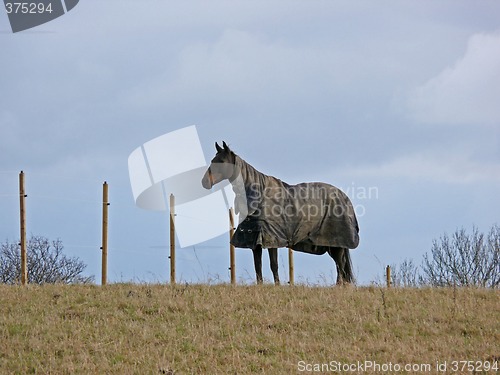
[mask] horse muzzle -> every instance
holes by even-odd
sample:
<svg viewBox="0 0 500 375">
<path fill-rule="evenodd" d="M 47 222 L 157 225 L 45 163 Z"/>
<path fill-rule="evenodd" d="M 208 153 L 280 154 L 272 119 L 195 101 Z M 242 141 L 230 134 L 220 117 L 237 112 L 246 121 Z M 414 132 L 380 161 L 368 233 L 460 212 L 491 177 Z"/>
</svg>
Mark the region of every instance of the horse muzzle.
<svg viewBox="0 0 500 375">
<path fill-rule="evenodd" d="M 203 187 L 206 189 L 211 189 L 213 185 L 213 180 L 212 175 L 210 170 L 207 170 L 207 171 L 203 177 L 201 182 Z"/>
</svg>

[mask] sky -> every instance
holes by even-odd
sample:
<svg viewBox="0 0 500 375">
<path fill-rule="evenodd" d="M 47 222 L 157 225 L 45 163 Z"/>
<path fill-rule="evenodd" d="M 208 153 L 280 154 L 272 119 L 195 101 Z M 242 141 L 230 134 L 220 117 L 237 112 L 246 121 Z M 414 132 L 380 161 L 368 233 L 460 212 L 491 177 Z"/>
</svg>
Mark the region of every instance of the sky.
<svg viewBox="0 0 500 375">
<path fill-rule="evenodd" d="M 108 274 L 110 282 L 165 282 L 169 279 L 168 214 L 136 208 L 130 184 L 127 161 L 132 151 L 153 138 L 195 124 L 207 162 L 215 155 L 214 142 L 226 141 L 237 154 L 259 170 L 292 184 L 309 181 L 327 182 L 345 190 L 356 208 L 360 227 L 360 247 L 351 251 L 357 282 L 363 285 L 382 280 L 385 266 L 412 258 L 418 265 L 434 239 L 463 227 L 471 231 L 473 224 L 485 233 L 500 217 L 500 2 L 492 1 L 260 1 L 82 0 L 72 11 L 48 23 L 19 33 L 12 33 L 6 13 L 0 13 L 0 240 L 13 242 L 19 239 L 18 173 L 23 169 L 26 175 L 28 233 L 62 240 L 68 256 L 77 256 L 88 265 L 86 272 L 100 281 L 102 182 L 109 182 L 110 208 Z M 196 245 L 177 250 L 177 282 L 229 282 L 228 234 Z M 311 284 L 333 284 L 337 276 L 332 258 L 295 253 L 295 280 Z M 237 281 L 244 283 L 254 282 L 252 251 L 236 249 Z M 287 250 L 279 249 L 280 279 L 288 280 Z M 272 280 L 268 257 L 264 252 L 263 265 L 264 278 Z"/>
</svg>

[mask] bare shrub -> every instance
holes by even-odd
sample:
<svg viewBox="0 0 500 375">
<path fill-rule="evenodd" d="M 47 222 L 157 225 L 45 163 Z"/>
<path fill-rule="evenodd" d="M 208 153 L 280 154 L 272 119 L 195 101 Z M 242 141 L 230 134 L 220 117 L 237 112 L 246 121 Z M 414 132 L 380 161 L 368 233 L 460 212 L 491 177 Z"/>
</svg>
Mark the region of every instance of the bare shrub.
<svg viewBox="0 0 500 375">
<path fill-rule="evenodd" d="M 412 259 L 406 259 L 398 265 L 394 264 L 390 266 L 391 268 L 391 284 L 396 287 L 417 287 L 423 284 L 422 276 L 420 275 L 419 268 L 413 261 Z"/>
<path fill-rule="evenodd" d="M 430 255 L 425 253 L 422 266 L 425 282 L 433 286 L 474 286 L 498 288 L 500 284 L 500 229 L 499 225 L 494 225 L 488 234 L 479 233 L 477 228 L 473 227 L 472 234 L 468 234 L 463 228 L 457 231 L 450 237 L 445 234 L 438 240 L 434 240 Z"/>
<path fill-rule="evenodd" d="M 51 283 L 73 284 L 78 283 L 93 283 L 94 276 L 84 276 L 83 273 L 86 267 L 83 261 L 75 257 L 67 257 L 63 252 L 63 245 L 61 240 L 50 241 L 44 236 L 32 236 L 27 242 L 27 261 L 28 283 L 38 284 Z M 21 273 L 20 254 L 20 247 L 19 243 L 10 243 L 7 241 L 0 245 L 0 283 L 9 284 L 14 284 L 19 283 Z"/>
</svg>

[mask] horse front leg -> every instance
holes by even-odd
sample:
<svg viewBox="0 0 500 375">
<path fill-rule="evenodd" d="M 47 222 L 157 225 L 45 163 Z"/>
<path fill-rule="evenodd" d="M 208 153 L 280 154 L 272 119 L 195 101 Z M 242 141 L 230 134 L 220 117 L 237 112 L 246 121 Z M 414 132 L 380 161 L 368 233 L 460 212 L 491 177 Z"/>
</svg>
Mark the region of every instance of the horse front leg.
<svg viewBox="0 0 500 375">
<path fill-rule="evenodd" d="M 257 283 L 257 284 L 261 284 L 263 283 L 262 270 L 262 248 L 259 244 L 253 249 L 254 263 L 256 273 Z"/>
<path fill-rule="evenodd" d="M 270 264 L 274 279 L 275 285 L 280 285 L 279 275 L 278 270 L 278 249 L 276 248 L 269 248 L 268 251 L 269 252 Z"/>
</svg>

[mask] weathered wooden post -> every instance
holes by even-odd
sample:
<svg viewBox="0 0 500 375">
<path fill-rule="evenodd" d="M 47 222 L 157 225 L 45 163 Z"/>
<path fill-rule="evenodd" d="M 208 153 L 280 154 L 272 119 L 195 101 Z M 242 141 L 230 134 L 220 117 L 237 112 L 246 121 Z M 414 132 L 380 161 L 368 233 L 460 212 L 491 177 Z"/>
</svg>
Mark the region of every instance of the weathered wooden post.
<svg viewBox="0 0 500 375">
<path fill-rule="evenodd" d="M 388 288 L 392 287 L 391 286 L 391 269 L 389 265 L 387 265 L 386 270 L 386 283 Z"/>
<path fill-rule="evenodd" d="M 289 267 L 289 283 L 290 285 L 294 285 L 294 261 L 293 250 L 292 248 L 288 248 Z"/>
<path fill-rule="evenodd" d="M 103 203 L 102 226 L 102 248 L 101 246 L 102 254 L 102 274 L 101 285 L 106 285 L 107 281 L 107 268 L 108 246 L 108 208 L 109 204 L 108 199 L 108 185 L 106 181 L 103 184 Z"/>
<path fill-rule="evenodd" d="M 175 198 L 173 194 L 170 194 L 170 257 L 169 255 L 170 261 L 170 282 L 173 286 L 176 282 L 175 267 Z"/>
<path fill-rule="evenodd" d="M 230 243 L 230 271 L 231 283 L 232 285 L 236 284 L 236 280 L 235 259 L 235 246 Z M 234 219 L 233 208 L 230 208 L 229 211 L 230 227 L 229 236 L 230 242 L 232 238 L 234 234 Z"/>
<path fill-rule="evenodd" d="M 20 230 L 21 264 L 21 284 L 26 285 L 28 281 L 27 268 L 27 252 L 26 229 L 26 216 L 25 199 L 27 196 L 25 193 L 25 184 L 24 173 L 22 170 L 19 175 L 19 183 L 20 205 Z"/>
</svg>

